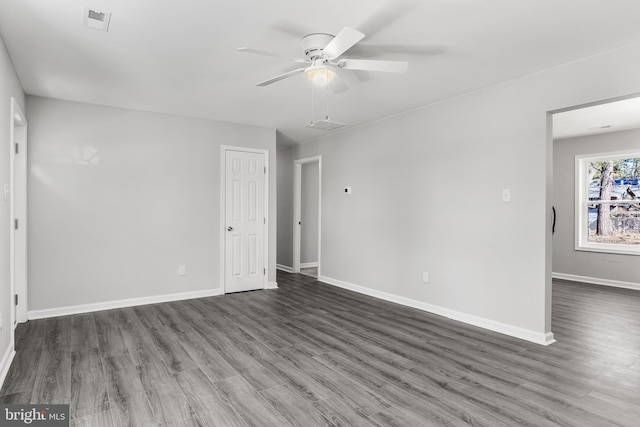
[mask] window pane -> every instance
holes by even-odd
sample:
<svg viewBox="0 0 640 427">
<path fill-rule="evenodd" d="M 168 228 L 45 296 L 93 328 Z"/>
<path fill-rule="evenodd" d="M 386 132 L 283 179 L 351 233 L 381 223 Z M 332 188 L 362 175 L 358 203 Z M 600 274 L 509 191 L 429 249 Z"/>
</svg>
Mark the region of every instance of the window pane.
<svg viewBox="0 0 640 427">
<path fill-rule="evenodd" d="M 640 169 L 640 157 L 631 157 L 633 158 L 611 160 L 593 161 L 589 162 L 588 173 L 588 196 L 590 201 L 603 200 L 627 200 L 640 197 L 639 185 Z"/>
<path fill-rule="evenodd" d="M 640 153 L 636 150 L 631 152 L 603 153 L 586 156 L 576 156 L 576 191 L 576 219 L 577 223 L 576 246 L 577 250 L 640 255 Z"/>
<path fill-rule="evenodd" d="M 622 203 L 607 204 L 595 203 L 588 205 L 588 243 L 594 243 L 636 245 L 640 245 L 640 203 Z"/>
</svg>

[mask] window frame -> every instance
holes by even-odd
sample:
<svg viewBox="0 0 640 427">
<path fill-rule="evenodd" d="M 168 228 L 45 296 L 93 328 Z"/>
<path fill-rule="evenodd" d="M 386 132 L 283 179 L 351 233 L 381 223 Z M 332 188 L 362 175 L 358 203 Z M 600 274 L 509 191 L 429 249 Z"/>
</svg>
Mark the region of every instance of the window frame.
<svg viewBox="0 0 640 427">
<path fill-rule="evenodd" d="M 622 151 L 577 155 L 575 159 L 575 250 L 580 251 L 632 255 L 640 255 L 640 244 L 633 245 L 589 242 L 588 237 L 589 228 L 588 217 L 588 205 L 595 202 L 589 200 L 589 189 L 590 183 L 587 183 L 588 169 L 588 164 L 595 161 L 618 160 L 628 158 L 636 158 L 640 157 L 640 150 L 634 149 Z M 595 204 L 600 204 L 604 203 L 609 204 L 621 203 L 621 200 L 597 201 Z M 633 204 L 638 202 L 630 200 L 624 200 L 625 203 Z"/>
</svg>

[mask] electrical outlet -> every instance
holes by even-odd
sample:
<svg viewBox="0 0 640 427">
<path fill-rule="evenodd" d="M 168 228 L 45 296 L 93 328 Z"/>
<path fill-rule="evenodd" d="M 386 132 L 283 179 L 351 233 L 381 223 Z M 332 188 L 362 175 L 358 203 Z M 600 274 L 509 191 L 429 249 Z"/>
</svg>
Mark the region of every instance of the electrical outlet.
<svg viewBox="0 0 640 427">
<path fill-rule="evenodd" d="M 425 283 L 429 283 L 429 273 L 427 272 L 423 272 L 423 282 Z"/>
<path fill-rule="evenodd" d="M 184 265 L 180 265 L 178 270 L 178 274 L 181 276 L 187 275 L 186 274 L 186 266 Z"/>
</svg>

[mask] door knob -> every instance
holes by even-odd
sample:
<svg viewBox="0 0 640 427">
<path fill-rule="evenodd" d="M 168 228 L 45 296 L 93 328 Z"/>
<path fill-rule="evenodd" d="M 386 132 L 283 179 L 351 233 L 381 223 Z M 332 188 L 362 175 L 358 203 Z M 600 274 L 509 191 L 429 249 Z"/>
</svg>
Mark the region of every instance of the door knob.
<svg viewBox="0 0 640 427">
<path fill-rule="evenodd" d="M 229 226 L 228 228 L 227 226 L 227 231 L 233 231 L 233 227 Z"/>
</svg>

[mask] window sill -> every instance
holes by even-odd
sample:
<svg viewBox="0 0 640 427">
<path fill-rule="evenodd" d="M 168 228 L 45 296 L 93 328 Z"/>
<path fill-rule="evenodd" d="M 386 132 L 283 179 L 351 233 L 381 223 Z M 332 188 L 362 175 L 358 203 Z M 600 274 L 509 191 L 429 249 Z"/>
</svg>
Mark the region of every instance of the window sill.
<svg viewBox="0 0 640 427">
<path fill-rule="evenodd" d="M 640 256 L 640 245 L 625 245 L 619 244 L 615 245 L 599 244 L 583 244 L 575 247 L 575 251 L 581 251 L 603 253 L 625 255 L 631 255 Z"/>
</svg>

